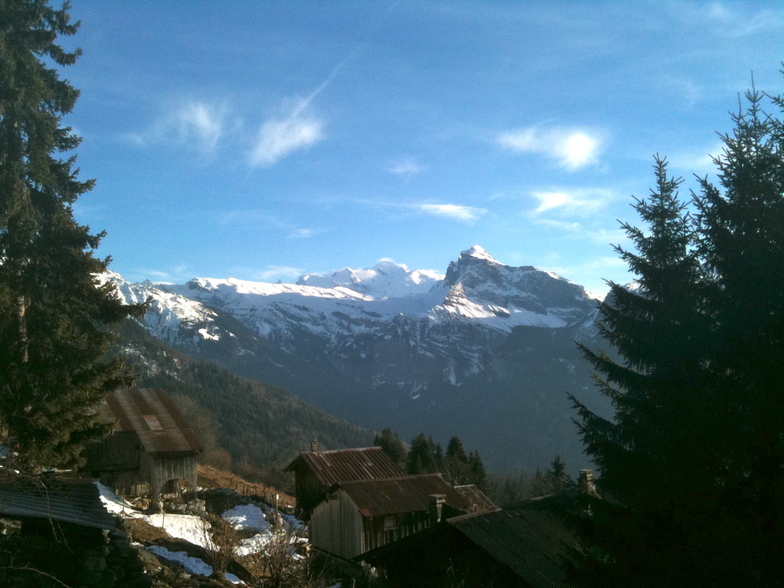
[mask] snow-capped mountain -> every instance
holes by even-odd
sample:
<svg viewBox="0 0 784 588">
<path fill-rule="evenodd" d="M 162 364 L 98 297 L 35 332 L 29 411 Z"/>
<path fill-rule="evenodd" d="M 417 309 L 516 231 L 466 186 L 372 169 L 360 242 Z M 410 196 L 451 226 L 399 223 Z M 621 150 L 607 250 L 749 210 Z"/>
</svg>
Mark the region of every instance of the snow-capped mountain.
<svg viewBox="0 0 784 588">
<path fill-rule="evenodd" d="M 432 270 L 420 270 L 410 271 L 405 264 L 397 264 L 389 260 L 383 260 L 371 269 L 356 269 L 346 268 L 325 274 L 305 274 L 297 281 L 297 285 L 325 288 L 344 287 L 377 299 L 396 298 L 427 293 L 434 285 L 443 280 L 444 275 Z"/>
<path fill-rule="evenodd" d="M 126 304 L 137 304 L 149 302 L 149 308 L 144 317 L 144 326 L 153 336 L 169 344 L 181 344 L 183 332 L 187 330 L 194 331 L 193 336 L 207 340 L 220 339 L 215 323 L 217 312 L 198 302 L 179 295 L 162 290 L 148 281 L 140 283 L 131 283 L 115 272 L 107 271 L 98 278 L 102 283 L 110 280 L 115 283 L 119 294 Z"/>
<path fill-rule="evenodd" d="M 153 298 L 143 325 L 155 336 L 201 359 L 212 359 L 237 372 L 285 386 L 304 399 L 328 411 L 378 429 L 390 426 L 406 432 L 448 430 L 444 415 L 461 420 L 467 404 L 482 402 L 482 410 L 472 409 L 475 415 L 490 411 L 486 418 L 511 418 L 522 399 L 509 393 L 540 378 L 541 369 L 555 367 L 559 392 L 585 388 L 587 379 L 573 340 L 591 338 L 595 301 L 578 285 L 549 272 L 528 266 L 512 267 L 500 263 L 479 246 L 473 246 L 449 264 L 445 275 L 431 270 L 413 270 L 385 259 L 372 269 L 343 269 L 324 274 L 306 274 L 294 284 L 273 284 L 232 279 L 196 278 L 183 285 L 130 284 L 114 274 L 120 294 L 130 303 Z M 549 418 L 569 421 L 565 398 L 542 405 L 538 393 L 524 398 L 528 419 L 543 407 Z M 480 436 L 481 420 L 460 427 L 460 437 Z M 553 439 L 554 452 L 570 455 L 559 440 Z M 518 367 L 530 364 L 531 373 L 525 376 Z M 554 428 L 544 419 L 543 430 Z M 560 407 L 551 414 L 550 404 Z M 515 463 L 500 458 L 498 463 Z"/>
<path fill-rule="evenodd" d="M 346 268 L 325 275 L 309 274 L 302 276 L 296 284 L 273 284 L 232 279 L 196 278 L 181 286 L 161 286 L 165 291 L 227 312 L 262 336 L 286 338 L 286 333 L 306 328 L 314 334 L 335 337 L 345 334 L 374 330 L 400 316 L 437 322 L 457 320 L 507 332 L 520 325 L 561 328 L 584 319 L 593 310 L 593 302 L 582 287 L 551 273 L 531 267 L 509 267 L 495 260 L 478 245 L 461 253 L 459 260 L 451 263 L 445 276 L 429 270 L 410 271 L 404 266 L 385 261 L 368 270 Z"/>
</svg>

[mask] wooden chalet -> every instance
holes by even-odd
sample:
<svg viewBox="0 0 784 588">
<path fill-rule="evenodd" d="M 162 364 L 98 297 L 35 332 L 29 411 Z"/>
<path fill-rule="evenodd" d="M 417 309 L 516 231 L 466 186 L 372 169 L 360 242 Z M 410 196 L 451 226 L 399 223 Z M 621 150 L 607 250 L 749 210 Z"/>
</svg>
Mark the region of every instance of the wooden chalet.
<svg viewBox="0 0 784 588">
<path fill-rule="evenodd" d="M 370 550 L 426 529 L 440 521 L 442 517 L 453 516 L 469 512 L 472 504 L 463 495 L 442 479 L 439 474 L 414 475 L 375 480 L 364 480 L 334 483 L 312 511 L 310 522 L 310 541 L 313 547 L 345 559 L 353 559 Z"/>
<path fill-rule="evenodd" d="M 523 502 L 512 507 L 487 513 L 464 515 L 446 519 L 437 525 L 393 543 L 386 544 L 363 555 L 363 560 L 378 568 L 392 588 L 415 586 L 426 588 L 439 588 L 450 585 L 462 585 L 482 587 L 543 588 L 568 587 L 568 569 L 582 547 L 574 529 L 577 522 L 588 514 L 580 507 L 579 491 L 573 489 L 556 494 Z"/>
<path fill-rule="evenodd" d="M 300 453 L 283 471 L 293 471 L 295 475 L 295 494 L 298 509 L 303 513 L 305 518 L 325 493 L 336 483 L 352 481 L 386 479 L 407 475 L 380 447 L 318 451 L 315 442 L 311 446 L 312 451 Z"/>
<path fill-rule="evenodd" d="M 161 389 L 124 389 L 109 394 L 102 408 L 104 417 L 115 424 L 114 432 L 106 439 L 87 448 L 86 471 L 119 494 L 127 496 L 141 496 L 148 495 L 158 500 L 167 485 L 183 480 L 195 491 L 197 460 L 202 448 L 194 432 L 179 412 L 166 392 Z"/>
</svg>

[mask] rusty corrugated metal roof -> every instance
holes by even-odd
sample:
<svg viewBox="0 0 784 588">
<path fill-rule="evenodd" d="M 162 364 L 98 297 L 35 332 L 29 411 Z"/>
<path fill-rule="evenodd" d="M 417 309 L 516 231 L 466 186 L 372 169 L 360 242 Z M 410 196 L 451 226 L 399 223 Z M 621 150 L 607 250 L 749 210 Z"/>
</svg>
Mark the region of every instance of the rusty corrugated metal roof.
<svg viewBox="0 0 784 588">
<path fill-rule="evenodd" d="M 151 389 L 128 389 L 112 392 L 107 396 L 104 412 L 108 419 L 116 421 L 120 430 L 137 434 L 146 452 L 156 453 L 200 452 L 202 448 L 194 432 L 176 408 L 167 393 L 161 389 L 149 388 Z"/>
<path fill-rule="evenodd" d="M 463 512 L 468 512 L 469 505 L 464 496 L 441 478 L 440 474 L 425 474 L 395 477 L 387 479 L 343 482 L 334 485 L 333 489 L 342 488 L 357 506 L 360 512 L 367 517 L 427 511 L 430 504 L 430 496 L 434 494 L 444 495 L 446 505 Z"/>
<path fill-rule="evenodd" d="M 326 486 L 330 486 L 335 483 L 347 481 L 384 479 L 405 476 L 405 472 L 379 447 L 367 447 L 369 448 L 345 449 L 328 451 L 302 452 L 285 470 L 290 471 L 296 468 L 297 464 L 302 461 L 312 470 L 319 482 Z"/>
<path fill-rule="evenodd" d="M 3 476 L 0 479 L 0 516 L 27 518 L 38 518 L 70 523 L 98 529 L 112 529 L 116 526 L 113 516 L 107 512 L 100 499 L 98 490 L 92 480 L 84 478 L 65 478 L 45 476 L 30 478 Z"/>
<path fill-rule="evenodd" d="M 566 521 L 567 517 L 575 515 L 575 507 L 572 500 L 574 493 L 568 491 L 554 496 L 527 501 L 506 509 L 488 513 L 449 518 L 447 522 L 474 543 L 536 588 L 566 587 L 566 565 L 581 548 L 580 541 Z"/>
</svg>

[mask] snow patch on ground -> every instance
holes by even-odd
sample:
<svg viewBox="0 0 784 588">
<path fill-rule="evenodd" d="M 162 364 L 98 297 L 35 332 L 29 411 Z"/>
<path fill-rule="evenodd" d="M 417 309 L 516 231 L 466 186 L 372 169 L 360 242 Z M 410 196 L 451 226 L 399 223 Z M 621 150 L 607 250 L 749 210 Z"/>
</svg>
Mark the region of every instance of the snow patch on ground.
<svg viewBox="0 0 784 588">
<path fill-rule="evenodd" d="M 207 328 L 202 328 L 198 330 L 198 334 L 205 340 L 216 340 L 214 341 L 220 340 L 220 335 L 216 334 L 210 333 Z"/>
<path fill-rule="evenodd" d="M 270 533 L 270 526 L 262 509 L 255 505 L 251 504 L 238 506 L 223 513 L 222 518 L 233 525 L 238 530 L 252 530 L 264 533 Z"/>
<path fill-rule="evenodd" d="M 142 518 L 151 525 L 165 530 L 171 537 L 185 540 L 191 543 L 207 549 L 212 549 L 212 544 L 209 538 L 209 524 L 198 516 L 192 515 L 182 515 L 167 513 L 158 513 L 160 514 L 144 515 Z"/>
<path fill-rule="evenodd" d="M 174 552 L 160 546 L 151 545 L 144 548 L 159 557 L 181 564 L 188 573 L 200 575 L 208 577 L 213 574 L 213 568 L 200 559 L 192 557 L 183 552 Z"/>
<path fill-rule="evenodd" d="M 264 551 L 265 546 L 273 540 L 273 536 L 271 532 L 260 533 L 246 539 L 242 540 L 241 544 L 235 549 L 235 556 L 242 557 L 263 551 Z"/>
<path fill-rule="evenodd" d="M 209 524 L 198 516 L 164 513 L 145 515 L 138 511 L 129 503 L 117 495 L 110 489 L 99 482 L 93 481 L 99 491 L 100 498 L 109 512 L 127 518 L 134 518 L 141 519 L 151 525 L 163 529 L 170 537 L 179 538 L 208 549 L 212 547 L 209 540 Z"/>
<path fill-rule="evenodd" d="M 94 480 L 93 482 L 98 489 L 100 498 L 108 512 L 116 515 L 120 515 L 126 518 L 138 518 L 142 516 L 137 512 L 132 505 L 117 495 L 110 489 L 99 482 Z"/>
</svg>

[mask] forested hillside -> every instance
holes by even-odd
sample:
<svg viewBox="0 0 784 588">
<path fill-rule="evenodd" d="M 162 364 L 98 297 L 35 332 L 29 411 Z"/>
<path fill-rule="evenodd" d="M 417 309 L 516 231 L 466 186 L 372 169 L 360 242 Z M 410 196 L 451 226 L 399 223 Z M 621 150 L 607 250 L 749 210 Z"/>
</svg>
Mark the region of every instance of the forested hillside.
<svg viewBox="0 0 784 588">
<path fill-rule="evenodd" d="M 118 349 L 133 367 L 138 387 L 162 387 L 172 395 L 190 398 L 213 416 L 218 426 L 218 441 L 229 453 L 235 465 L 244 462 L 267 469 L 281 467 L 299 451 L 307 449 L 311 439 L 316 438 L 323 449 L 365 446 L 373 445 L 374 432 L 320 411 L 308 405 L 284 389 L 233 374 L 212 364 L 193 360 L 153 338 L 135 322 L 129 320 L 121 330 L 121 343 Z"/>
</svg>

